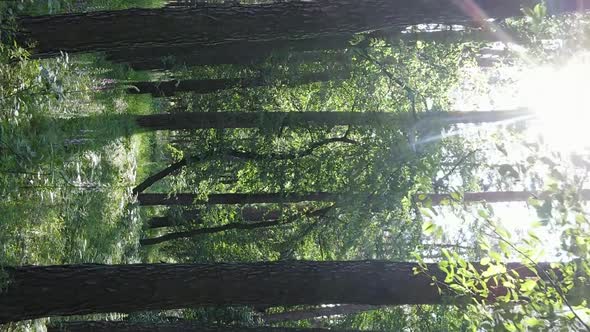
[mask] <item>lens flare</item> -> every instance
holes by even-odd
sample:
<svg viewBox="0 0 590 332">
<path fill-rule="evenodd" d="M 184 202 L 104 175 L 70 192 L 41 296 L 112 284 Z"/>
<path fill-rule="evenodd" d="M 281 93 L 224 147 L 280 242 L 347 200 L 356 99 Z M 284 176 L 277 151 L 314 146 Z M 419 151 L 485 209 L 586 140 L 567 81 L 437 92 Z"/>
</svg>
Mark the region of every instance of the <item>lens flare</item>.
<svg viewBox="0 0 590 332">
<path fill-rule="evenodd" d="M 590 64 L 587 57 L 576 57 L 576 59 L 558 67 L 540 67 L 531 71 L 523 81 L 520 89 L 521 103 L 535 112 L 537 118 L 534 122 L 533 133 L 542 136 L 546 143 L 563 152 L 577 152 L 588 151 L 590 147 L 589 133 L 590 119 Z"/>
</svg>

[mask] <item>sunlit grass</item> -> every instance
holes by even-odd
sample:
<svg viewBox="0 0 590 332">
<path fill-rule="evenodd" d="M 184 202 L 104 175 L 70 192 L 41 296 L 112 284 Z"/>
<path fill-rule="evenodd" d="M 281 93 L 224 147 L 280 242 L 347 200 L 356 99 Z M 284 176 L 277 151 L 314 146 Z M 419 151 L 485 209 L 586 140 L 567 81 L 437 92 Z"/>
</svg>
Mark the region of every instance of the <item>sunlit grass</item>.
<svg viewBox="0 0 590 332">
<path fill-rule="evenodd" d="M 140 167 L 149 156 L 151 134 L 134 135 L 127 122 L 115 121 L 107 123 L 101 120 L 111 115 L 152 113 L 152 100 L 150 96 L 137 96 L 129 98 L 117 90 L 97 91 L 93 88 L 100 79 L 100 58 L 84 55 L 64 62 L 64 58 L 44 60 L 22 60 L 19 65 L 2 67 L 7 89 L 0 104 L 0 137 L 8 149 L 0 150 L 0 181 L 4 198 L 0 203 L 0 266 L 33 264 L 40 265 L 72 263 L 126 263 L 139 261 L 138 240 L 142 225 L 131 194 Z M 58 97 L 41 85 L 35 85 L 37 75 L 44 75 L 43 68 L 56 74 L 65 94 Z M 24 88 L 14 97 L 8 88 L 22 81 Z M 128 72 L 114 73 L 110 73 L 127 77 Z M 19 98 L 15 104 L 11 97 Z M 139 171 L 142 176 L 149 171 Z M 29 83 L 34 89 L 26 88 Z M 113 67 L 115 71 L 124 69 Z"/>
</svg>

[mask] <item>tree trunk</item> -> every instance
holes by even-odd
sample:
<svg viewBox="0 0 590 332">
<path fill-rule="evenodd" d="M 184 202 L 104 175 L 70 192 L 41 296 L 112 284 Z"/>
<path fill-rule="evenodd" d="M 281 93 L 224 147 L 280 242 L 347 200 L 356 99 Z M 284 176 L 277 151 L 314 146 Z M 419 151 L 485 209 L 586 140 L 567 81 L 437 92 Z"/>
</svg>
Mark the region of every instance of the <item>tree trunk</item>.
<svg viewBox="0 0 590 332">
<path fill-rule="evenodd" d="M 289 224 L 300 218 L 300 216 L 295 215 L 285 220 L 275 219 L 275 220 L 252 223 L 236 222 L 214 227 L 203 228 L 166 234 L 158 237 L 145 239 L 140 239 L 140 244 L 144 246 L 158 244 L 173 240 L 195 237 L 199 235 L 216 233 L 234 229 L 245 230 L 249 230 Z M 332 206 L 308 212 L 302 214 L 304 216 L 314 217 L 323 215 L 330 210 Z"/>
<path fill-rule="evenodd" d="M 277 210 L 258 207 L 245 207 L 239 210 L 240 219 L 245 222 L 253 222 L 272 221 L 281 218 L 282 214 L 281 210 Z M 176 226 L 183 223 L 188 220 L 193 222 L 198 221 L 199 225 L 203 222 L 200 218 L 201 210 L 189 210 L 187 211 L 183 211 L 182 220 L 176 222 L 172 217 L 168 216 L 154 217 L 150 219 L 150 228 L 159 228 Z"/>
<path fill-rule="evenodd" d="M 205 305 L 254 305 L 261 304 L 281 306 L 296 305 L 313 305 L 339 303 L 383 305 L 439 304 L 447 300 L 432 283 L 431 277 L 413 273 L 418 264 L 380 261 L 318 262 L 306 261 L 284 261 L 280 262 L 200 264 L 69 265 L 55 266 L 28 266 L 5 268 L 9 282 L 0 295 L 0 323 L 59 315 L 63 316 L 111 312 L 129 313 L 134 311 L 175 309 Z M 509 270 L 517 270 L 521 277 L 537 275 L 517 263 L 508 265 Z M 429 274 L 441 281 L 446 277 L 436 264 L 428 264 Z"/>
<path fill-rule="evenodd" d="M 128 88 L 127 92 L 133 94 L 151 94 L 157 97 L 167 97 L 175 95 L 178 92 L 191 92 L 199 94 L 203 94 L 236 88 L 249 88 L 280 85 L 295 86 L 319 82 L 325 82 L 335 80 L 346 79 L 350 77 L 350 72 L 342 71 L 327 71 L 316 73 L 309 73 L 298 75 L 297 78 L 289 80 L 283 82 L 262 77 L 246 78 L 217 79 L 195 80 L 146 81 L 142 82 L 131 82 L 132 87 Z"/>
<path fill-rule="evenodd" d="M 137 196 L 140 205 L 144 206 L 165 205 L 193 205 L 198 204 L 215 205 L 219 204 L 223 205 L 244 204 L 258 204 L 265 203 L 269 204 L 276 203 L 293 203 L 315 201 L 332 202 L 338 199 L 340 194 L 324 192 L 313 192 L 311 193 L 238 193 L 210 194 L 206 200 L 197 200 L 199 194 L 187 193 L 181 193 L 172 195 L 157 193 L 142 193 Z"/>
<path fill-rule="evenodd" d="M 343 35 L 297 40 L 281 40 L 250 42 L 236 42 L 219 45 L 214 45 L 204 48 L 193 45 L 186 45 L 174 47 L 136 47 L 120 50 L 109 51 L 106 55 L 107 60 L 120 63 L 125 63 L 136 70 L 172 69 L 176 66 L 191 66 L 214 65 L 249 65 L 261 63 L 272 58 L 281 60 L 291 60 L 307 62 L 318 61 L 329 59 L 333 62 L 344 61 L 343 54 L 334 52 L 355 48 L 355 49 L 368 47 L 371 39 L 381 39 L 389 41 L 401 40 L 408 44 L 418 41 L 448 43 L 457 43 L 469 41 L 488 42 L 500 41 L 499 35 L 483 30 L 463 31 L 441 31 L 406 33 L 402 33 L 398 30 L 386 30 L 374 31 L 363 35 L 363 41 L 352 45 L 355 35 Z M 324 51 L 333 51 L 329 53 Z"/>
<path fill-rule="evenodd" d="M 214 45 L 204 48 L 193 45 L 186 45 L 174 47 L 138 47 L 109 51 L 106 55 L 107 60 L 120 63 L 125 63 L 136 70 L 170 69 L 176 66 L 226 65 L 250 65 L 268 61 L 273 55 L 280 59 L 293 59 L 307 62 L 323 60 L 327 57 L 331 61 L 343 61 L 342 54 L 327 53 L 324 51 L 342 51 L 347 49 L 368 47 L 370 39 L 383 39 L 388 41 L 401 40 L 411 45 L 417 41 L 448 43 L 457 43 L 469 41 L 486 42 L 500 41 L 499 35 L 483 30 L 459 31 L 448 30 L 427 32 L 402 33 L 397 29 L 386 29 L 364 34 L 364 40 L 352 46 L 351 42 L 356 36 L 352 34 L 297 40 L 284 40 L 237 42 L 219 45 Z M 332 59 L 335 54 L 337 59 Z"/>
<path fill-rule="evenodd" d="M 420 202 L 429 202 L 433 205 L 441 205 L 443 201 L 468 203 L 485 202 L 490 203 L 525 202 L 531 198 L 536 198 L 541 200 L 549 198 L 552 194 L 549 192 L 541 192 L 537 193 L 526 191 L 504 191 L 500 192 L 469 192 L 465 193 L 457 200 L 454 199 L 451 194 L 419 194 L 414 197 Z M 585 201 L 590 200 L 590 189 L 584 189 L 580 191 L 580 198 Z"/>
<path fill-rule="evenodd" d="M 214 227 L 202 228 L 193 230 L 171 233 L 166 234 L 158 237 L 142 239 L 140 241 L 140 245 L 145 246 L 158 244 L 169 241 L 194 237 L 204 234 L 209 234 L 221 232 L 232 229 L 249 230 L 261 228 L 266 228 L 282 224 L 280 220 L 276 220 L 272 221 L 255 223 L 246 223 L 236 222 Z"/>
<path fill-rule="evenodd" d="M 368 311 L 377 310 L 384 307 L 382 306 L 355 304 L 343 304 L 345 305 L 340 305 L 328 307 L 320 307 L 304 310 L 290 311 L 279 313 L 261 315 L 263 320 L 268 323 L 305 320 L 328 316 L 345 315 L 355 314 Z"/>
<path fill-rule="evenodd" d="M 465 1 L 441 0 L 437 1 L 423 0 L 365 0 L 361 1 L 345 0 L 325 0 L 321 1 L 288 2 L 254 5 L 241 5 L 234 3 L 223 5 L 204 4 L 194 8 L 131 9 L 118 11 L 20 18 L 19 22 L 26 32 L 27 37 L 37 42 L 35 52 L 46 53 L 113 50 L 135 47 L 149 47 L 191 45 L 203 47 L 238 41 L 261 41 L 311 38 L 344 35 L 387 28 L 396 28 L 402 30 L 409 26 L 427 23 L 459 24 L 480 23 L 489 17 L 498 19 L 523 15 L 520 7 L 536 4 L 537 0 L 485 0 Z M 575 10 L 581 1 L 585 5 L 589 0 L 559 0 L 559 4 L 551 13 Z"/>
<path fill-rule="evenodd" d="M 249 65 L 264 62 L 274 55 L 280 58 L 294 58 L 300 61 L 314 61 L 326 58 L 327 54 L 321 51 L 334 50 L 344 50 L 351 47 L 352 35 L 300 40 L 287 40 L 240 42 L 235 42 L 227 44 L 209 46 L 204 48 L 197 45 L 187 45 L 172 47 L 168 46 L 158 47 L 136 47 L 125 49 L 109 51 L 106 55 L 107 59 L 114 62 L 125 63 L 137 70 L 162 69 L 168 69 L 179 66 L 221 65 L 225 64 L 236 65 Z"/>
<path fill-rule="evenodd" d="M 155 228 L 172 227 L 181 224 L 185 224 L 188 222 L 195 224 L 202 224 L 201 214 L 201 210 L 195 209 L 191 210 L 186 210 L 182 211 L 180 216 L 181 220 L 176 220 L 174 216 L 167 215 L 167 216 L 152 217 L 149 222 L 149 226 L 153 229 Z"/>
<path fill-rule="evenodd" d="M 148 221 L 149 228 L 154 229 L 158 228 L 171 227 L 175 226 L 177 224 L 171 217 L 167 216 L 158 216 L 150 218 L 149 223 Z"/>
<path fill-rule="evenodd" d="M 293 126 L 325 126 L 354 125 L 358 126 L 379 125 L 407 120 L 409 115 L 390 112 L 187 112 L 141 115 L 135 117 L 137 125 L 145 130 L 168 130 L 201 129 L 250 128 L 268 127 L 272 126 L 277 128 Z M 532 116 L 532 112 L 525 109 L 497 111 L 453 112 L 424 112 L 417 115 L 425 121 L 432 121 L 447 124 L 496 122 Z"/>
<path fill-rule="evenodd" d="M 189 160 L 190 159 L 184 158 L 179 161 L 175 162 L 162 170 L 150 176 L 137 186 L 133 190 L 133 194 L 136 194 L 142 192 L 148 188 L 155 183 L 159 181 L 168 176 L 177 172 L 181 169 L 188 164 Z"/>
<path fill-rule="evenodd" d="M 318 328 L 295 328 L 273 327 L 205 327 L 197 322 L 186 321 L 163 323 L 134 322 L 124 321 L 82 321 L 74 322 L 63 322 L 52 324 L 48 327 L 48 332 L 180 332 L 184 331 L 189 332 L 359 332 L 361 331 L 341 330 L 333 330 Z"/>
</svg>

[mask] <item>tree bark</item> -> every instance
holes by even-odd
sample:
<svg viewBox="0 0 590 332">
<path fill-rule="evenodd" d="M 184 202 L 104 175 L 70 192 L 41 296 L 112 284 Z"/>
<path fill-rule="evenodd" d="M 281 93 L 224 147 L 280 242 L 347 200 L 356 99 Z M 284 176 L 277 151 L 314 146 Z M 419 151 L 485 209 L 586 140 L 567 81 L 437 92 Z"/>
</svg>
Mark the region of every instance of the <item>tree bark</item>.
<svg viewBox="0 0 590 332">
<path fill-rule="evenodd" d="M 234 229 L 245 230 L 249 230 L 289 224 L 300 218 L 300 216 L 296 215 L 285 220 L 281 220 L 278 218 L 274 220 L 257 222 L 258 223 L 252 223 L 236 222 L 214 227 L 203 228 L 179 232 L 170 233 L 154 238 L 141 239 L 140 244 L 144 246 L 158 244 L 173 240 L 195 237 L 199 235 L 216 233 Z M 329 211 L 332 207 L 332 206 L 304 213 L 302 216 L 314 217 L 323 215 Z"/>
<path fill-rule="evenodd" d="M 144 130 L 169 130 L 202 129 L 249 128 L 255 128 L 273 126 L 279 127 L 300 126 L 327 126 L 350 125 L 364 126 L 371 125 L 381 125 L 389 123 L 402 121 L 408 119 L 408 115 L 390 112 L 196 112 L 140 115 L 135 118 L 137 125 Z M 417 115 L 425 121 L 432 121 L 447 124 L 496 122 L 532 116 L 532 112 L 525 109 L 503 111 L 445 112 L 424 112 Z"/>
<path fill-rule="evenodd" d="M 379 261 L 320 262 L 304 261 L 285 261 L 279 262 L 199 264 L 70 265 L 54 266 L 28 266 L 4 268 L 10 281 L 0 296 L 0 323 L 58 315 L 62 316 L 112 312 L 126 313 L 143 310 L 163 310 L 208 305 L 313 305 L 339 303 L 383 305 L 439 304 L 447 300 L 432 283 L 431 277 L 413 273 L 418 264 Z M 523 277 L 537 275 L 517 263 L 507 265 L 509 270 L 515 269 Z M 438 269 L 437 264 L 428 264 L 429 274 L 436 276 L 438 280 L 444 280 L 445 274 Z"/>
<path fill-rule="evenodd" d="M 140 205 L 146 206 L 157 205 L 182 205 L 205 204 L 211 205 L 220 204 L 247 204 L 270 203 L 292 203 L 308 201 L 327 201 L 331 202 L 336 201 L 341 194 L 325 192 L 317 192 L 313 193 L 249 193 L 245 194 L 241 193 L 215 194 L 209 195 L 208 200 L 201 201 L 197 200 L 198 194 L 184 193 L 173 195 L 154 193 L 145 193 L 137 195 Z M 460 201 L 465 203 L 486 202 L 490 203 L 513 202 L 519 202 L 526 201 L 531 198 L 545 199 L 550 196 L 550 192 L 544 192 L 536 193 L 525 191 L 506 191 L 502 192 L 489 192 L 465 193 L 460 197 Z M 451 194 L 418 194 L 413 197 L 420 202 L 429 202 L 433 205 L 441 205 L 443 201 L 452 201 L 454 200 Z M 581 199 L 586 200 L 590 200 L 590 189 L 584 189 L 579 192 Z"/>
<path fill-rule="evenodd" d="M 150 176 L 132 190 L 133 194 L 137 194 L 142 192 L 157 182 L 168 176 L 177 172 L 181 169 L 188 164 L 189 160 L 190 159 L 184 158 L 172 164 L 158 172 Z"/>
<path fill-rule="evenodd" d="M 136 70 L 146 70 L 169 69 L 179 66 L 225 65 L 251 65 L 261 63 L 274 57 L 280 60 L 291 60 L 307 62 L 327 60 L 334 62 L 344 61 L 343 53 L 334 52 L 368 47 L 371 39 L 381 39 L 389 41 L 400 40 L 411 45 L 417 41 L 448 43 L 457 43 L 469 41 L 486 42 L 500 41 L 498 35 L 484 30 L 462 31 L 441 31 L 406 33 L 402 33 L 398 30 L 385 29 L 365 34 L 362 41 L 352 45 L 355 34 L 296 40 L 281 40 L 250 42 L 236 42 L 219 45 L 213 45 L 206 48 L 193 45 L 188 45 L 173 47 L 136 47 L 120 50 L 114 50 L 106 53 L 107 60 L 120 63 L 125 63 Z"/>
<path fill-rule="evenodd" d="M 198 45 L 187 45 L 172 47 L 136 47 L 106 52 L 106 58 L 112 62 L 125 63 L 137 70 L 164 69 L 170 69 L 176 66 L 184 66 L 219 65 L 227 64 L 232 65 L 250 65 L 264 62 L 274 55 L 281 59 L 293 58 L 299 61 L 313 61 L 322 60 L 328 56 L 324 51 L 344 50 L 351 47 L 350 42 L 354 36 L 341 36 L 299 40 L 285 40 L 250 42 L 235 42 L 226 44 L 209 46 L 205 48 Z"/>
<path fill-rule="evenodd" d="M 172 216 L 169 215 L 165 216 L 152 217 L 149 222 L 149 225 L 151 229 L 157 228 L 170 227 L 175 226 L 180 224 L 184 224 L 190 221 L 190 222 L 198 224 L 202 224 L 201 214 L 201 210 L 197 209 L 191 210 L 185 210 L 181 212 L 181 220 L 177 220 Z"/>
<path fill-rule="evenodd" d="M 194 8 L 131 9 L 118 11 L 20 18 L 19 23 L 27 33 L 27 37 L 36 41 L 36 52 L 43 53 L 94 51 L 141 47 L 176 46 L 183 45 L 208 46 L 237 41 L 293 40 L 355 33 L 390 28 L 404 29 L 408 26 L 427 23 L 459 24 L 482 23 L 489 17 L 499 19 L 522 15 L 521 7 L 534 5 L 537 0 L 484 0 L 464 1 L 442 0 L 437 1 L 423 0 L 365 0 L 361 1 L 345 0 L 319 0 L 300 2 L 294 1 L 255 5 L 240 5 L 235 3 L 223 5 L 204 4 Z M 578 9 L 579 3 L 588 5 L 589 0 L 560 0 L 556 6 L 551 6 L 551 14 Z"/>
<path fill-rule="evenodd" d="M 239 214 L 242 220 L 246 222 L 253 222 L 272 221 L 281 218 L 282 214 L 281 210 L 263 208 L 259 207 L 245 207 L 239 210 Z M 199 221 L 199 225 L 202 221 L 200 217 L 201 210 L 189 210 L 183 212 L 182 219 L 181 221 L 175 221 L 169 216 L 154 217 L 150 219 L 150 228 L 155 228 L 172 227 L 182 223 L 186 220 L 195 221 Z"/>
<path fill-rule="evenodd" d="M 120 63 L 125 63 L 136 70 L 170 69 L 176 66 L 227 65 L 250 65 L 263 62 L 275 56 L 279 59 L 293 59 L 307 62 L 331 59 L 330 61 L 343 61 L 342 54 L 332 54 L 324 51 L 342 51 L 347 49 L 368 47 L 370 39 L 381 39 L 389 41 L 400 40 L 411 45 L 417 41 L 448 43 L 457 43 L 469 41 L 484 42 L 490 42 L 499 41 L 499 35 L 483 30 L 459 31 L 448 30 L 427 32 L 402 33 L 398 30 L 385 29 L 364 34 L 364 40 L 352 46 L 351 41 L 355 39 L 355 34 L 296 40 L 281 40 L 250 42 L 236 42 L 219 45 L 213 45 L 206 48 L 193 45 L 188 45 L 173 47 L 136 47 L 120 50 L 109 51 L 106 55 L 107 60 Z M 336 55 L 336 59 L 332 58 Z"/>
<path fill-rule="evenodd" d="M 194 237 L 199 235 L 216 233 L 234 229 L 245 230 L 249 230 L 261 228 L 266 228 L 282 224 L 281 220 L 274 220 L 274 221 L 251 223 L 236 222 L 214 227 L 203 228 L 179 232 L 170 233 L 154 238 L 145 238 L 140 240 L 140 245 L 145 246 L 154 245 L 169 241 Z"/>
<path fill-rule="evenodd" d="M 269 79 L 263 77 L 220 79 L 192 80 L 149 81 L 139 82 L 131 82 L 132 87 L 127 89 L 127 92 L 131 94 L 151 94 L 157 97 L 167 97 L 175 95 L 178 92 L 190 92 L 200 94 L 211 93 L 234 88 L 250 88 L 279 85 L 294 86 L 302 85 L 319 82 L 346 79 L 350 77 L 350 72 L 342 71 L 325 71 L 323 72 L 302 74 L 293 79 L 284 81 L 280 81 Z"/>
<path fill-rule="evenodd" d="M 271 204 L 307 202 L 313 201 L 332 202 L 338 199 L 339 194 L 326 192 L 313 192 L 309 193 L 236 193 L 212 194 L 208 196 L 207 200 L 198 200 L 198 194 L 188 193 L 181 193 L 172 195 L 157 193 L 142 193 L 137 196 L 140 205 L 144 206 L 167 205 L 191 205 L 200 204 L 211 205 L 258 204 L 264 203 Z"/>
<path fill-rule="evenodd" d="M 355 304 L 344 304 L 330 307 L 318 307 L 305 310 L 289 311 L 280 313 L 266 314 L 262 315 L 263 320 L 268 323 L 305 320 L 329 316 L 356 314 L 362 312 L 376 310 L 384 307 L 382 306 Z"/>
<path fill-rule="evenodd" d="M 462 197 L 460 197 L 458 201 L 463 203 L 475 203 L 479 202 L 496 203 L 519 202 L 524 202 L 531 198 L 535 198 L 543 200 L 549 198 L 551 194 L 550 192 L 541 192 L 537 193 L 526 191 L 503 191 L 501 192 L 470 192 L 464 193 Z M 451 194 L 419 194 L 414 197 L 420 202 L 429 202 L 433 205 L 441 205 L 443 201 L 453 202 L 457 201 L 453 198 Z M 579 192 L 581 200 L 590 200 L 590 189 L 584 189 Z"/>
<path fill-rule="evenodd" d="M 176 225 L 176 222 L 172 220 L 169 216 L 158 216 L 150 218 L 149 223 L 148 221 L 149 228 L 154 229 L 158 228 L 171 227 Z"/>
<path fill-rule="evenodd" d="M 186 321 L 165 323 L 131 322 L 125 321 L 75 321 L 71 322 L 63 322 L 49 325 L 47 332 L 145 332 L 175 332 L 179 331 L 194 332 L 361 332 L 349 330 L 334 330 L 319 328 L 295 328 L 273 327 L 205 327 L 197 322 Z"/>
</svg>

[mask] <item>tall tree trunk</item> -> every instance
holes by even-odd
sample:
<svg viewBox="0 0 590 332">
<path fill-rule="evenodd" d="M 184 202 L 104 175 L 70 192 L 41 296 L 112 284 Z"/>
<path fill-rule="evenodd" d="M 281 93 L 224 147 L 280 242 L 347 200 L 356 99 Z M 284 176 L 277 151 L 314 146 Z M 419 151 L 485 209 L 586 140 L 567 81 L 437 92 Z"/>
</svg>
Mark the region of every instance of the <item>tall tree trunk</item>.
<svg viewBox="0 0 590 332">
<path fill-rule="evenodd" d="M 142 193 L 137 196 L 141 206 L 167 205 L 186 205 L 203 204 L 210 205 L 257 204 L 266 203 L 270 204 L 275 203 L 293 203 L 315 201 L 332 202 L 338 199 L 339 194 L 326 192 L 313 192 L 309 193 L 236 193 L 210 194 L 206 200 L 198 200 L 198 194 L 188 193 L 181 193 L 172 195 L 157 193 Z"/>
<path fill-rule="evenodd" d="M 280 58 L 294 58 L 300 61 L 313 61 L 323 59 L 328 56 L 321 51 L 333 50 L 344 50 L 351 47 L 352 34 L 343 36 L 316 38 L 314 39 L 294 40 L 255 41 L 238 42 L 202 47 L 198 45 L 185 45 L 172 47 L 168 46 L 156 47 L 135 47 L 107 52 L 106 58 L 111 61 L 127 64 L 136 70 L 159 69 L 167 69 L 178 66 L 220 65 L 224 64 L 241 65 L 249 65 L 264 62 L 274 55 Z M 361 45 L 355 45 L 355 47 L 367 46 L 368 42 Z"/>
<path fill-rule="evenodd" d="M 409 115 L 390 112 L 181 112 L 161 114 L 140 115 L 135 118 L 137 125 L 145 130 L 168 130 L 201 129 L 248 128 L 257 128 L 263 126 L 287 127 L 292 126 L 327 126 L 350 125 L 364 126 L 403 121 Z M 424 112 L 417 115 L 425 121 L 439 122 L 447 124 L 496 122 L 532 116 L 532 112 L 525 109 L 504 111 L 444 112 Z"/>
<path fill-rule="evenodd" d="M 222 5 L 205 4 L 194 8 L 131 9 L 118 11 L 20 18 L 19 23 L 27 33 L 27 37 L 37 42 L 36 53 L 74 52 L 121 49 L 132 47 L 148 47 L 190 45 L 203 47 L 237 41 L 250 41 L 298 39 L 355 33 L 390 28 L 404 29 L 408 26 L 427 23 L 460 24 L 480 23 L 489 17 L 499 19 L 522 15 L 521 7 L 534 5 L 538 0 L 481 0 L 467 1 L 445 0 L 434 1 L 426 0 L 364 0 L 360 2 L 351 0 L 325 0 L 298 2 L 294 1 L 255 5 L 241 5 L 234 3 Z M 579 3 L 587 5 L 590 0 L 559 0 L 558 5 L 552 7 L 551 14 L 578 9 Z"/>
<path fill-rule="evenodd" d="M 541 200 L 549 198 L 551 194 L 550 192 L 540 192 L 536 193 L 527 191 L 503 191 L 499 192 L 468 192 L 463 194 L 463 196 L 458 198 L 458 202 L 468 203 L 485 202 L 492 203 L 515 202 L 524 202 L 531 198 L 536 198 Z M 414 197 L 421 202 L 429 202 L 433 205 L 441 205 L 443 201 L 453 202 L 457 200 L 450 194 L 419 194 Z M 579 192 L 581 200 L 590 200 L 590 189 L 584 189 Z"/>
<path fill-rule="evenodd" d="M 137 186 L 133 188 L 133 193 L 136 194 L 142 192 L 157 182 L 168 176 L 177 172 L 189 163 L 189 158 L 184 158 L 173 163 L 167 167 L 156 173 L 150 176 L 143 181 Z"/>
<path fill-rule="evenodd" d="M 325 71 L 323 72 L 301 74 L 294 79 L 283 81 L 268 79 L 263 77 L 220 79 L 192 80 L 149 81 L 131 83 L 132 87 L 127 90 L 128 93 L 135 94 L 151 94 L 158 97 L 165 97 L 172 96 L 178 92 L 191 92 L 201 94 L 209 93 L 236 88 L 252 88 L 256 87 L 280 85 L 293 86 L 302 85 L 319 82 L 325 82 L 335 80 L 346 79 L 350 77 L 350 72 L 342 71 Z"/>
<path fill-rule="evenodd" d="M 202 211 L 198 209 L 193 209 L 189 210 L 185 210 L 180 213 L 180 220 L 176 220 L 176 217 L 171 215 L 152 217 L 149 221 L 149 227 L 153 229 L 156 228 L 171 227 L 175 226 L 189 223 L 196 224 L 202 224 L 203 220 L 201 219 L 201 215 Z"/>
<path fill-rule="evenodd" d="M 177 224 L 171 217 L 167 216 L 158 216 L 150 218 L 148 222 L 149 228 L 153 229 L 167 227 L 172 227 L 176 225 Z"/>
<path fill-rule="evenodd" d="M 384 29 L 365 34 L 362 42 L 352 45 L 351 41 L 355 39 L 355 34 L 294 40 L 250 41 L 214 45 L 204 48 L 197 45 L 185 45 L 173 47 L 168 46 L 158 47 L 135 47 L 107 52 L 106 58 L 114 62 L 125 63 L 137 70 L 168 69 L 178 66 L 220 65 L 224 64 L 239 65 L 250 65 L 263 62 L 274 56 L 279 59 L 294 59 L 307 62 L 321 60 L 338 56 L 333 61 L 339 61 L 341 54 L 326 53 L 325 51 L 340 51 L 348 49 L 368 47 L 371 39 L 400 40 L 410 44 L 416 41 L 435 41 L 443 43 L 449 43 L 470 41 L 491 42 L 500 40 L 498 35 L 483 30 L 465 31 L 442 31 L 407 33 L 400 33 L 399 29 Z"/>
<path fill-rule="evenodd" d="M 158 244 L 173 240 L 195 237 L 199 235 L 216 233 L 234 229 L 245 230 L 249 230 L 272 227 L 273 226 L 290 224 L 303 216 L 314 217 L 324 215 L 333 207 L 331 206 L 319 209 L 310 212 L 306 212 L 301 215 L 297 215 L 291 216 L 285 220 L 275 219 L 275 220 L 252 223 L 236 222 L 218 226 L 171 233 L 166 234 L 158 237 L 153 238 L 141 239 L 140 244 L 144 246 Z"/>
<path fill-rule="evenodd" d="M 271 221 L 279 219 L 283 214 L 281 210 L 264 208 L 262 207 L 244 207 L 238 211 L 241 220 L 245 222 L 254 222 Z M 150 219 L 150 228 L 156 228 L 171 227 L 183 224 L 187 221 L 202 223 L 200 218 L 201 210 L 189 210 L 187 211 L 183 211 L 182 216 L 182 220 L 176 221 L 170 216 L 154 217 Z"/>
<path fill-rule="evenodd" d="M 291 321 L 295 321 L 311 319 L 327 316 L 346 315 L 355 314 L 368 311 L 377 310 L 384 307 L 383 306 L 356 304 L 343 304 L 345 305 L 340 305 L 328 307 L 318 307 L 305 310 L 288 311 L 280 313 L 266 314 L 262 315 L 263 320 L 268 323 Z"/>
<path fill-rule="evenodd" d="M 343 330 L 334 330 L 319 328 L 296 328 L 274 327 L 205 327 L 197 322 L 186 321 L 163 323 L 135 322 L 122 321 L 76 321 L 72 322 L 62 322 L 53 324 L 48 327 L 48 332 L 184 332 L 279 332 L 359 332 L 361 331 Z"/>
<path fill-rule="evenodd" d="M 0 295 L 0 323 L 58 315 L 74 315 L 109 312 L 125 313 L 143 310 L 163 310 L 208 305 L 312 305 L 338 303 L 383 305 L 418 304 L 440 304 L 445 300 L 429 276 L 413 273 L 418 264 L 379 261 L 320 262 L 301 261 L 285 261 L 281 262 L 200 264 L 73 265 L 51 266 L 24 266 L 4 269 L 10 282 Z M 537 275 L 517 263 L 508 265 L 508 269 L 518 271 L 521 277 Z M 446 277 L 436 264 L 428 264 L 429 273 L 441 281 Z"/>
<path fill-rule="evenodd" d="M 261 228 L 266 228 L 282 224 L 281 220 L 276 220 L 272 221 L 255 223 L 248 223 L 236 222 L 218 226 L 171 233 L 166 234 L 158 237 L 141 239 L 139 245 L 146 246 L 158 244 L 169 241 L 194 237 L 204 234 L 209 234 L 222 232 L 233 229 L 245 230 L 249 230 Z"/>
</svg>

